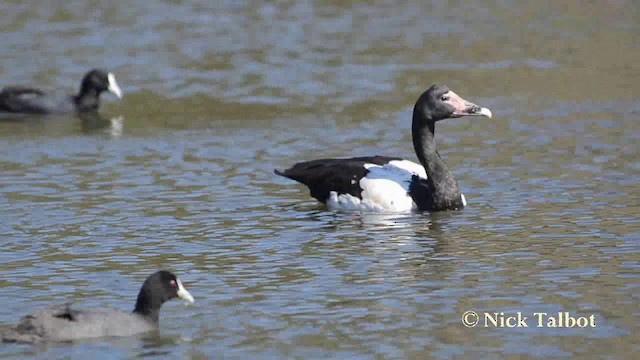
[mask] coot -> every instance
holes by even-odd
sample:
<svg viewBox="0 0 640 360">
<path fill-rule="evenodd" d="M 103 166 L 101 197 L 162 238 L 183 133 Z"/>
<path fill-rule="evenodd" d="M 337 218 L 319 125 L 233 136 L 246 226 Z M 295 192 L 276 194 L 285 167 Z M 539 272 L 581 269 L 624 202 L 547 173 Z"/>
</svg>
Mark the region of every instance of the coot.
<svg viewBox="0 0 640 360">
<path fill-rule="evenodd" d="M 159 312 L 163 303 L 174 298 L 180 298 L 192 304 L 194 299 L 175 275 L 167 271 L 158 271 L 147 278 L 143 284 L 138 296 L 134 310 L 130 313 L 107 307 L 80 309 L 73 309 L 70 304 L 62 305 L 38 311 L 22 318 L 18 324 L 2 336 L 3 342 L 11 342 L 32 343 L 50 341 L 69 341 L 90 338 L 113 336 L 128 336 L 153 330 L 158 328 L 159 320 Z"/>
<path fill-rule="evenodd" d="M 60 95 L 46 92 L 40 89 L 21 86 L 12 86 L 4 88 L 0 92 L 0 112 L 30 114 L 44 114 L 82 112 L 96 111 L 99 106 L 99 97 L 102 92 L 108 91 L 114 94 L 119 98 L 122 98 L 122 92 L 117 83 L 113 74 L 100 69 L 95 69 L 88 72 L 84 77 L 81 84 L 79 93 L 76 95 Z"/>
</svg>

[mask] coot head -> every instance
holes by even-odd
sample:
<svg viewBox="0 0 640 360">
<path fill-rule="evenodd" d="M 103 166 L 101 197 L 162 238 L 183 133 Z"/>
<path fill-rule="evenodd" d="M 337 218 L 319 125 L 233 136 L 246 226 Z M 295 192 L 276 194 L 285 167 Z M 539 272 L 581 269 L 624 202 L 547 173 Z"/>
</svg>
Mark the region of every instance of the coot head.
<svg viewBox="0 0 640 360">
<path fill-rule="evenodd" d="M 189 303 L 193 303 L 194 299 L 190 293 L 186 290 L 179 279 L 173 273 L 166 271 L 158 271 L 147 278 L 143 284 L 138 296 L 134 312 L 138 313 L 145 316 L 148 316 L 157 321 L 158 312 L 163 303 L 174 298 L 179 298 Z"/>
<path fill-rule="evenodd" d="M 98 94 L 105 91 L 111 92 L 119 98 L 122 98 L 122 92 L 116 81 L 115 77 L 112 72 L 107 72 L 101 69 L 93 69 L 86 74 L 83 79 L 81 85 L 80 94 L 91 92 L 94 92 Z"/>
<path fill-rule="evenodd" d="M 466 116 L 483 116 L 491 118 L 492 114 L 489 109 L 481 107 L 462 98 L 446 86 L 442 85 L 433 85 L 422 94 L 418 99 L 415 106 L 414 113 L 419 112 L 422 118 L 428 119 L 432 121 L 437 121 L 449 118 L 456 118 Z"/>
</svg>

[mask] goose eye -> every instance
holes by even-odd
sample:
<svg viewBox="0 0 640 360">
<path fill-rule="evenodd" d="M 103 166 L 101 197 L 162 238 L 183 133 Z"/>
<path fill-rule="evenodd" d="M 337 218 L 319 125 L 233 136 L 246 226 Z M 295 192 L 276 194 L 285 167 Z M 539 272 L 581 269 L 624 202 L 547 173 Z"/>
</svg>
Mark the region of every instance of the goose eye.
<svg viewBox="0 0 640 360">
<path fill-rule="evenodd" d="M 449 96 L 444 95 L 441 97 L 441 101 L 448 101 L 450 99 Z"/>
<path fill-rule="evenodd" d="M 175 280 L 171 280 L 169 283 L 171 287 L 176 287 L 177 285 L 177 284 Z"/>
</svg>

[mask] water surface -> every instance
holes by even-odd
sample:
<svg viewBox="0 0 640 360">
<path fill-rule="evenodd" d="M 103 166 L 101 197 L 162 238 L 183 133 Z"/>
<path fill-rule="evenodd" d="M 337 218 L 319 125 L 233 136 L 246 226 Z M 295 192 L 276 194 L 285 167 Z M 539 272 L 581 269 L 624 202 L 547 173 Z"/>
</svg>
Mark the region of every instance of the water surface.
<svg viewBox="0 0 640 360">
<path fill-rule="evenodd" d="M 333 358 L 493 358 L 501 356 L 624 358 L 639 352 L 640 250 L 640 145 L 639 6 L 631 0 L 569 5 L 552 2 L 485 1 L 468 4 L 444 2 L 399 4 L 376 1 L 351 5 L 330 1 L 265 4 L 235 2 L 201 5 L 186 1 L 132 1 L 125 5 L 71 1 L 56 7 L 45 1 L 9 2 L 0 5 L 0 25 L 3 47 L 0 64 L 0 84 L 36 84 L 72 93 L 89 67 L 112 69 L 125 93 L 123 102 L 105 94 L 100 117 L 4 118 L 0 123 L 0 307 L 0 323 L 7 325 L 40 308 L 71 300 L 82 306 L 108 305 L 129 310 L 143 279 L 159 267 L 174 270 L 197 300 L 192 307 L 174 301 L 163 306 L 160 336 L 40 346 L 4 345 L 0 357 L 93 357 L 99 359 L 126 357 Z M 432 214 L 355 214 L 330 212 L 313 201 L 304 187 L 275 176 L 272 169 L 315 158 L 383 154 L 415 159 L 410 140 L 412 102 L 432 83 L 444 83 L 463 97 L 493 110 L 494 119 L 458 119 L 438 123 L 437 142 L 470 204 L 463 211 Z M 568 311 L 577 315 L 595 315 L 597 328 L 465 328 L 460 319 L 469 310 L 505 314 Z"/>
</svg>

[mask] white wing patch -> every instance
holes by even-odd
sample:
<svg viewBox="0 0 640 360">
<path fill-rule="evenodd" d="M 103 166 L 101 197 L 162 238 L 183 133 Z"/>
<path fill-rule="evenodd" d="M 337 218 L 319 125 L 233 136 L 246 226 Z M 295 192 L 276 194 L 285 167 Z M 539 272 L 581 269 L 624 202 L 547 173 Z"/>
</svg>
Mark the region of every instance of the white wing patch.
<svg viewBox="0 0 640 360">
<path fill-rule="evenodd" d="M 423 179 L 427 179 L 426 169 L 421 165 L 411 161 L 405 160 L 393 160 L 388 163 L 383 167 L 389 167 L 389 166 L 398 168 L 409 172 L 413 175 L 417 175 Z"/>
<path fill-rule="evenodd" d="M 382 212 L 408 212 L 418 210 L 417 206 L 408 193 L 411 180 L 414 174 L 426 179 L 426 173 L 424 167 L 411 161 L 403 160 L 394 160 L 382 166 L 374 164 L 365 164 L 365 168 L 370 172 L 360 180 L 359 184 L 362 190 L 362 199 L 348 194 L 338 194 L 332 190 L 326 204 L 330 209 L 371 211 Z"/>
</svg>

